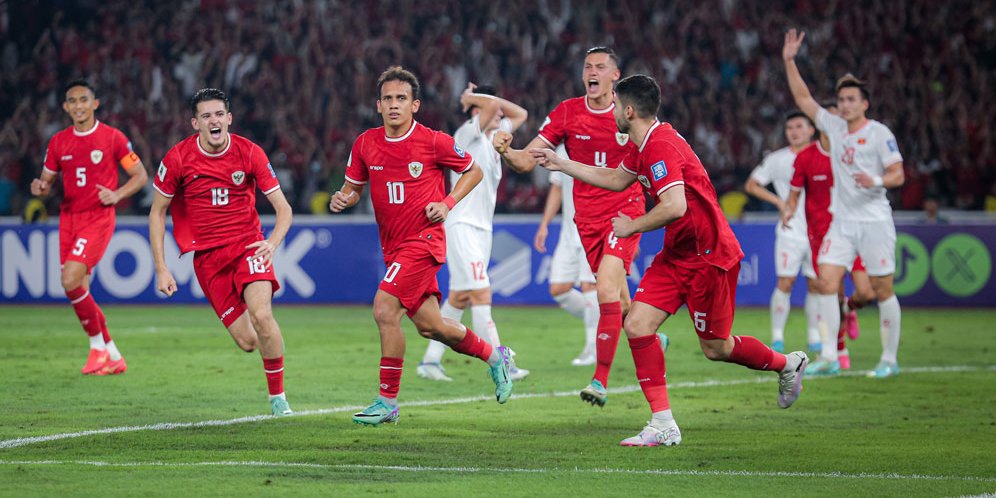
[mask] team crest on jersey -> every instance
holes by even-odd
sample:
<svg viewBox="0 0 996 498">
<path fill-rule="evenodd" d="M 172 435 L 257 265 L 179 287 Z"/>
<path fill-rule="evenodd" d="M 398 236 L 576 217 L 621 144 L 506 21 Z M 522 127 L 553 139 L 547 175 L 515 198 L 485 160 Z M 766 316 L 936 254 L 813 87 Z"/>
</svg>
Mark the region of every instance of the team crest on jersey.
<svg viewBox="0 0 996 498">
<path fill-rule="evenodd" d="M 667 171 L 666 166 L 664 160 L 659 161 L 651 166 L 651 171 L 653 175 L 654 180 L 658 181 L 662 179 L 667 175 Z"/>
<path fill-rule="evenodd" d="M 422 174 L 423 170 L 423 164 L 419 162 L 416 161 L 409 163 L 408 168 L 410 173 L 413 178 L 418 178 Z"/>
<path fill-rule="evenodd" d="M 231 176 L 233 181 L 236 186 L 240 185 L 244 182 L 245 178 L 245 174 L 242 170 L 234 172 Z"/>
<path fill-rule="evenodd" d="M 103 157 L 103 152 L 100 150 L 92 150 L 90 154 L 91 161 L 95 164 L 99 164 Z"/>
<path fill-rule="evenodd" d="M 629 135 L 625 133 L 621 133 L 617 132 L 615 136 L 616 136 L 616 139 L 619 146 L 625 146 L 629 140 Z"/>
<path fill-rule="evenodd" d="M 456 144 L 454 144 L 454 150 L 455 152 L 459 157 L 464 158 L 465 156 L 465 152 Z"/>
<path fill-rule="evenodd" d="M 651 183 L 649 179 L 646 176 L 642 175 L 638 175 L 638 180 L 645 188 L 650 189 L 651 187 Z"/>
<path fill-rule="evenodd" d="M 158 168 L 158 170 L 157 174 L 160 181 L 160 182 L 164 181 L 167 171 L 167 167 L 163 164 L 165 163 L 161 162 Z"/>
</svg>

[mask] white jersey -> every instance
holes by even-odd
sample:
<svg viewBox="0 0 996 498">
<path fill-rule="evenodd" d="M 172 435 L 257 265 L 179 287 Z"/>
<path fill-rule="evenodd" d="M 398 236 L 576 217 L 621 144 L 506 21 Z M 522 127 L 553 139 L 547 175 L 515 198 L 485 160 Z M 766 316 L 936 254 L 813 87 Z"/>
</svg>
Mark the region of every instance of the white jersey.
<svg viewBox="0 0 996 498">
<path fill-rule="evenodd" d="M 497 191 L 502 175 L 502 168 L 499 154 L 495 150 L 492 145 L 493 132 L 487 135 L 480 129 L 479 115 L 467 121 L 457 129 L 453 136 L 456 143 L 470 154 L 481 169 L 483 174 L 481 182 L 449 212 L 444 225 L 448 226 L 458 223 L 463 223 L 489 231 L 493 231 L 493 220 L 497 197 Z M 510 120 L 502 119 L 499 128 L 508 131 L 510 127 Z M 461 175 L 450 171 L 451 184 L 455 185 Z"/>
<path fill-rule="evenodd" d="M 858 186 L 853 178 L 853 174 L 862 172 L 870 176 L 882 176 L 887 166 L 903 160 L 894 135 L 886 126 L 876 120 L 868 120 L 864 126 L 855 132 L 849 132 L 846 120 L 830 113 L 821 107 L 817 113 L 816 126 L 829 136 L 831 147 L 831 159 L 834 182 L 831 199 L 831 208 L 835 219 L 854 221 L 892 221 L 892 210 L 886 195 L 886 188 L 882 187 L 863 188 Z"/>
<path fill-rule="evenodd" d="M 773 183 L 777 196 L 786 202 L 792 189 L 790 183 L 794 173 L 794 164 L 797 154 L 788 147 L 784 147 L 767 155 L 751 174 L 751 178 L 764 187 Z M 801 241 L 808 241 L 807 228 L 804 207 L 804 197 L 800 196 L 798 204 L 789 228 L 785 228 L 781 223 L 777 224 L 776 231 L 776 237 L 784 237 Z"/>
<path fill-rule="evenodd" d="M 581 240 L 574 220 L 575 212 L 573 193 L 573 188 L 574 178 L 559 171 L 555 171 L 550 173 L 550 182 L 560 186 L 562 190 L 562 219 L 561 228 L 557 245 L 564 244 L 574 247 L 581 247 Z M 556 149 L 557 154 L 561 157 L 568 158 L 564 145 L 560 144 Z"/>
</svg>

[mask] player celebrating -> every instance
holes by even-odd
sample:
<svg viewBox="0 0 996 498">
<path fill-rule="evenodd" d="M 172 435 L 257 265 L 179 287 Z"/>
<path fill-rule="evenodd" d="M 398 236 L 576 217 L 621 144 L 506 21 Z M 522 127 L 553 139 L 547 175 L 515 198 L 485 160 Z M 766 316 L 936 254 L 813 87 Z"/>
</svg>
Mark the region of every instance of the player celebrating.
<svg viewBox="0 0 996 498">
<path fill-rule="evenodd" d="M 811 257 L 804 218 L 798 217 L 798 221 L 790 226 L 782 225 L 776 226 L 775 261 L 777 284 L 770 301 L 772 336 L 772 350 L 784 352 L 784 329 L 790 310 L 790 295 L 800 268 L 807 281 L 808 289 L 805 308 L 808 326 L 808 340 L 810 352 L 816 350 L 820 344 L 817 321 L 811 297 L 815 292 L 815 271 L 810 262 Z M 789 145 L 767 155 L 759 166 L 755 168 L 745 185 L 746 192 L 777 207 L 781 212 L 791 191 L 789 184 L 794 171 L 793 164 L 798 153 L 812 142 L 815 129 L 811 121 L 800 111 L 787 114 L 784 133 Z M 774 194 L 765 187 L 774 183 Z"/>
<path fill-rule="evenodd" d="M 550 265 L 549 292 L 561 308 L 583 321 L 585 330 L 585 345 L 580 354 L 570 362 L 575 366 L 588 366 L 596 363 L 596 333 L 599 314 L 595 278 L 591 271 L 574 221 L 573 178 L 560 172 L 552 172 L 550 176 L 550 185 L 543 215 L 534 238 L 534 248 L 541 253 L 545 253 L 549 224 L 559 209 L 563 211 L 561 226 L 557 243 Z M 562 144 L 555 149 L 560 157 L 568 157 Z M 581 292 L 573 287 L 580 283 Z"/>
<path fill-rule="evenodd" d="M 380 391 L 378 398 L 367 408 L 353 415 L 353 422 L 372 425 L 397 421 L 399 414 L 397 400 L 405 350 L 405 340 L 400 323 L 402 314 L 407 314 L 422 336 L 442 342 L 461 354 L 477 357 L 488 363 L 498 403 L 506 403 L 513 389 L 509 371 L 510 358 L 507 347 L 494 347 L 461 324 L 444 318 L 439 309 L 440 294 L 435 274 L 445 261 L 446 245 L 443 223 L 452 208 L 480 182 L 483 174 L 473 159 L 459 147 L 449 135 L 428 129 L 413 120 L 420 106 L 420 86 L 416 76 L 397 65 L 383 72 L 377 80 L 377 110 L 382 115 L 384 126 L 368 130 L 359 136 L 353 145 L 343 187 L 332 195 L 330 209 L 337 213 L 357 203 L 365 185 L 369 184 L 387 271 L 374 298 L 373 313 L 381 338 Z M 462 174 L 449 195 L 445 195 L 443 168 Z"/>
<path fill-rule="evenodd" d="M 785 409 L 795 402 L 802 388 L 802 379 L 808 360 L 802 351 L 785 355 L 774 351 L 752 336 L 730 336 L 734 314 L 736 285 L 743 253 L 718 204 L 715 191 L 703 166 L 686 141 L 668 124 L 657 121 L 656 114 L 660 104 L 660 90 L 653 78 L 635 74 L 620 81 L 616 88 L 614 116 L 619 129 L 640 145 L 637 153 L 631 154 L 619 168 L 591 168 L 577 162 L 561 159 L 547 149 L 531 149 L 530 153 L 548 168 L 562 171 L 589 184 L 616 191 L 623 191 L 638 181 L 655 200 L 656 206 L 644 215 L 634 219 L 621 213 L 611 221 L 615 235 L 621 240 L 636 234 L 667 226 L 664 246 L 644 275 L 624 324 L 639 382 L 653 413 L 651 421 L 638 435 L 620 441 L 623 446 L 679 445 L 681 434 L 670 409 L 667 393 L 664 355 L 656 331 L 682 304 L 687 304 L 703 352 L 710 360 L 736 363 L 752 369 L 776 371 L 779 375 L 779 406 Z"/>
<path fill-rule="evenodd" d="M 827 134 L 821 134 L 818 140 L 800 152 L 795 159 L 790 194 L 782 209 L 781 219 L 783 226 L 791 226 L 790 222 L 798 212 L 800 198 L 805 193 L 804 210 L 813 268 L 818 268 L 817 257 L 832 218 L 830 207 L 833 178 L 829 150 L 829 140 Z M 823 375 L 833 375 L 850 368 L 850 358 L 845 342 L 845 335 L 852 340 L 857 339 L 859 331 L 855 309 L 859 309 L 875 297 L 867 274 L 859 255 L 850 271 L 855 287 L 855 294 L 844 300 L 842 285 L 837 289 L 845 319 L 836 336 L 836 349 L 833 343 L 834 336 L 830 334 L 822 338 L 821 350 L 826 352 L 823 357 L 838 361 L 840 368 L 814 372 L 810 367 L 810 374 Z M 829 102 L 823 105 L 831 113 L 836 113 L 836 102 Z M 811 301 L 807 299 L 807 312 Z"/>
<path fill-rule="evenodd" d="M 460 126 L 453 137 L 457 145 L 470 154 L 482 171 L 483 177 L 481 183 L 453 208 L 444 222 L 450 280 L 449 295 L 441 308 L 441 316 L 460 322 L 469 303 L 473 326 L 491 346 L 500 346 L 498 331 L 491 314 L 492 293 L 488 271 L 491 252 L 493 221 L 499 183 L 502 175 L 501 160 L 491 144 L 492 137 L 499 128 L 513 133 L 528 118 L 528 111 L 507 100 L 494 97 L 495 89 L 488 87 L 478 87 L 470 82 L 459 100 L 471 118 Z M 420 377 L 436 380 L 450 381 L 440 362 L 447 346 L 437 341 L 431 341 L 416 372 Z M 529 371 L 517 367 L 514 362 L 510 367 L 511 380 L 518 380 L 528 375 Z M 451 184 L 456 184 L 461 175 L 450 171 Z"/>
<path fill-rule="evenodd" d="M 604 406 L 607 400 L 606 385 L 621 331 L 623 312 L 621 299 L 628 300 L 627 274 L 639 245 L 640 233 L 621 240 L 613 232 L 610 220 L 620 212 L 632 217 L 645 214 L 645 200 L 638 186 L 634 185 L 620 192 L 613 192 L 582 182 L 574 184 L 575 219 L 591 270 L 595 273 L 599 308 L 596 348 L 597 366 L 591 383 L 581 391 L 581 399 L 595 405 Z M 605 46 L 587 50 L 582 73 L 587 95 L 562 101 L 548 116 L 535 139 L 528 145 L 526 149 L 542 148 L 553 149 L 563 142 L 571 160 L 596 167 L 615 169 L 625 155 L 636 149 L 625 133 L 618 133 L 612 115 L 614 106 L 612 84 L 620 78 L 619 61 L 614 52 Z M 531 171 L 537 160 L 529 152 L 510 148 L 511 134 L 498 132 L 494 141 L 495 147 L 516 171 Z"/>
<path fill-rule="evenodd" d="M 232 117 L 229 98 L 220 90 L 205 87 L 190 98 L 191 124 L 197 133 L 183 140 L 169 150 L 160 165 L 153 183 L 156 193 L 150 212 L 149 230 L 157 277 L 157 289 L 169 297 L 177 291 L 177 284 L 166 264 L 164 245 L 166 211 L 172 205 L 175 239 L 182 253 L 194 251 L 194 269 L 199 283 L 212 307 L 239 347 L 249 353 L 259 348 L 267 381 L 272 414 L 280 416 L 292 414 L 283 387 L 284 370 L 283 337 L 271 309 L 273 293 L 280 288 L 271 265 L 275 250 L 283 241 L 292 223 L 292 210 L 283 193 L 265 152 L 256 144 L 243 137 L 229 133 Z M 255 204 L 257 185 L 275 209 L 276 222 L 269 238 L 264 238 Z"/>
<path fill-rule="evenodd" d="M 64 197 L 60 209 L 59 231 L 61 272 L 61 282 L 79 320 L 90 341 L 90 352 L 81 373 L 97 375 L 120 374 L 126 372 L 127 364 L 109 334 L 105 316 L 89 292 L 90 274 L 105 252 L 115 229 L 115 204 L 141 190 L 148 181 L 145 167 L 122 132 L 95 119 L 95 112 L 101 104 L 92 85 L 85 80 L 74 80 L 66 85 L 63 108 L 72 120 L 73 125 L 55 134 L 48 145 L 41 176 L 31 182 L 31 194 L 38 196 L 47 196 L 57 175 L 62 172 Z M 129 174 L 129 180 L 118 188 L 118 163 Z"/>
<path fill-rule="evenodd" d="M 860 255 L 866 267 L 879 304 L 881 332 L 883 350 L 878 366 L 868 374 L 873 377 L 889 377 L 899 374 L 897 357 L 900 334 L 901 309 L 893 290 L 896 232 L 886 191 L 904 184 L 902 157 L 893 133 L 882 123 L 866 118 L 869 95 L 864 83 L 849 74 L 837 81 L 836 89 L 839 117 L 831 114 L 813 99 L 795 63 L 795 59 L 805 35 L 791 28 L 784 38 L 783 57 L 790 89 L 797 106 L 810 117 L 829 138 L 834 182 L 832 197 L 833 219 L 820 251 L 818 311 L 828 331 L 838 330 L 839 324 L 837 290 L 846 268 Z M 829 357 L 813 364 L 814 372 L 832 371 L 840 365 Z"/>
</svg>

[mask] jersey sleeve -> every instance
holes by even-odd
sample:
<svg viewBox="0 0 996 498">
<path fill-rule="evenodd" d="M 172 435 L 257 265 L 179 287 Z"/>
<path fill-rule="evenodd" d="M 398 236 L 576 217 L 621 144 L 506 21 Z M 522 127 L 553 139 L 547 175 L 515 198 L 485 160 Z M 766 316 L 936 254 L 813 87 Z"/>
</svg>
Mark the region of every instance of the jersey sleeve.
<svg viewBox="0 0 996 498">
<path fill-rule="evenodd" d="M 480 129 L 479 116 L 475 115 L 472 119 L 467 121 L 457 129 L 453 136 L 453 139 L 467 149 L 474 141 L 483 136 Z"/>
<path fill-rule="evenodd" d="M 113 148 L 113 153 L 116 160 L 127 171 L 140 162 L 140 158 L 133 150 L 132 144 L 120 130 L 116 130 Z"/>
<path fill-rule="evenodd" d="M 790 181 L 790 187 L 794 190 L 802 190 L 804 186 L 805 174 L 804 170 L 808 161 L 805 159 L 809 156 L 809 151 L 803 151 L 797 155 L 793 163 L 793 175 Z"/>
<path fill-rule="evenodd" d="M 847 130 L 847 122 L 842 118 L 832 114 L 824 108 L 820 107 L 817 112 L 815 125 L 820 131 L 828 133 L 839 133 Z"/>
<path fill-rule="evenodd" d="M 771 159 L 774 153 L 766 155 L 760 164 L 754 169 L 750 176 L 753 179 L 762 186 L 768 186 L 772 181 L 771 168 L 772 161 Z"/>
<path fill-rule="evenodd" d="M 362 153 L 362 144 L 365 134 L 357 138 L 352 147 L 347 164 L 345 176 L 346 181 L 358 185 L 364 185 L 368 182 L 369 176 L 369 172 Z"/>
<path fill-rule="evenodd" d="M 626 172 L 633 175 L 637 175 L 639 166 L 640 154 L 638 148 L 634 147 L 632 148 L 628 148 L 623 160 L 620 162 L 619 167 Z"/>
<path fill-rule="evenodd" d="M 561 103 L 548 115 L 538 131 L 538 136 L 550 146 L 555 147 L 563 143 L 566 136 L 566 128 L 565 124 L 567 111 L 564 103 Z"/>
<path fill-rule="evenodd" d="M 176 157 L 176 153 L 171 150 L 161 161 L 153 180 L 153 185 L 154 189 L 167 198 L 172 198 L 176 193 L 180 185 L 181 175 L 179 162 Z"/>
<path fill-rule="evenodd" d="M 58 135 L 55 135 L 50 141 L 47 147 L 43 163 L 43 169 L 48 172 L 56 175 L 61 169 L 59 158 L 60 152 L 59 154 L 57 139 Z"/>
<path fill-rule="evenodd" d="M 876 152 L 884 168 L 892 164 L 904 161 L 899 149 L 895 136 L 886 126 L 881 126 L 882 136 L 878 143 Z"/>
<path fill-rule="evenodd" d="M 474 161 L 470 154 L 465 151 L 456 143 L 452 137 L 445 133 L 435 131 L 434 148 L 436 162 L 439 166 L 461 174 L 470 169 Z"/>
<path fill-rule="evenodd" d="M 276 174 L 265 152 L 257 145 L 253 143 L 249 167 L 256 180 L 258 186 L 265 196 L 279 189 L 280 185 Z"/>
<path fill-rule="evenodd" d="M 550 173 L 549 181 L 552 185 L 562 186 L 564 182 L 563 175 L 564 177 L 564 173 L 558 171 L 554 171 Z"/>
<path fill-rule="evenodd" d="M 644 150 L 641 161 L 648 166 L 643 172 L 647 177 L 651 184 L 650 190 L 658 197 L 671 188 L 680 185 L 684 185 L 683 169 L 686 163 L 685 159 L 673 145 L 667 142 L 651 142 Z"/>
</svg>

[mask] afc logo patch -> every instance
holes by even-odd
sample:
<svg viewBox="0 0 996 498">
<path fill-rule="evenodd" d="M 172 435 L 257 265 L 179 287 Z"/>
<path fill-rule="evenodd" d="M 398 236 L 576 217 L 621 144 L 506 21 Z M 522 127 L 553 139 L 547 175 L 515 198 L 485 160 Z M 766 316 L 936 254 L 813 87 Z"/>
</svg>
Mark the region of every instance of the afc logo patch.
<svg viewBox="0 0 996 498">
<path fill-rule="evenodd" d="M 464 158 L 466 154 L 457 144 L 454 144 L 454 151 L 460 158 Z"/>
<path fill-rule="evenodd" d="M 100 150 L 92 150 L 90 153 L 90 158 L 94 165 L 99 164 L 103 157 L 103 152 Z"/>
<path fill-rule="evenodd" d="M 898 147 L 897 143 L 895 139 L 890 139 L 886 141 L 886 142 L 888 149 L 891 152 L 898 152 Z"/>
<path fill-rule="evenodd" d="M 234 172 L 231 176 L 233 183 L 237 186 L 241 185 L 245 179 L 245 174 L 242 170 Z"/>
<path fill-rule="evenodd" d="M 167 171 L 167 167 L 163 164 L 165 163 L 161 162 L 158 169 L 157 175 L 160 181 L 160 182 L 164 181 Z"/>
<path fill-rule="evenodd" d="M 642 175 L 638 175 L 638 180 L 642 186 L 643 185 L 646 189 L 651 189 L 651 183 L 649 179 L 646 176 Z"/>
<path fill-rule="evenodd" d="M 268 169 L 270 173 L 273 178 L 276 178 L 277 176 L 273 168 L 271 163 L 268 163 L 267 165 L 267 169 Z M 351 154 L 350 156 L 350 161 L 351 159 Z"/>
<path fill-rule="evenodd" d="M 667 169 L 664 161 L 661 160 L 651 166 L 651 171 L 655 182 L 662 179 L 667 176 Z"/>
<path fill-rule="evenodd" d="M 408 168 L 410 173 L 413 178 L 418 178 L 423 171 L 423 164 L 419 162 L 416 161 L 409 163 Z"/>
</svg>

